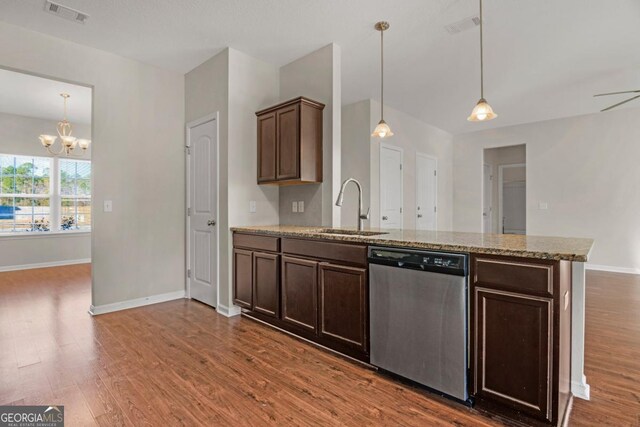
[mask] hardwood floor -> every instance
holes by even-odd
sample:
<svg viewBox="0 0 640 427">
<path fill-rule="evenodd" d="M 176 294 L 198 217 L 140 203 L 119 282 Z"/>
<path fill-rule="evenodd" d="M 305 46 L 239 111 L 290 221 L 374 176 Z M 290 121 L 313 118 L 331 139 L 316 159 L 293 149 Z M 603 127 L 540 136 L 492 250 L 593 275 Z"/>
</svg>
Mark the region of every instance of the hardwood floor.
<svg viewBox="0 0 640 427">
<path fill-rule="evenodd" d="M 486 426 L 502 424 L 467 408 L 401 384 L 350 361 L 335 356 L 250 320 L 239 318 L 228 319 L 198 302 L 182 300 L 93 317 L 86 314 L 90 303 L 90 266 L 78 266 L 0 273 L 0 404 L 64 404 L 68 426 L 85 425 L 329 425 Z M 575 400 L 570 425 L 640 425 L 640 276 L 588 272 L 587 313 L 586 374 L 591 385 L 592 401 Z"/>
</svg>

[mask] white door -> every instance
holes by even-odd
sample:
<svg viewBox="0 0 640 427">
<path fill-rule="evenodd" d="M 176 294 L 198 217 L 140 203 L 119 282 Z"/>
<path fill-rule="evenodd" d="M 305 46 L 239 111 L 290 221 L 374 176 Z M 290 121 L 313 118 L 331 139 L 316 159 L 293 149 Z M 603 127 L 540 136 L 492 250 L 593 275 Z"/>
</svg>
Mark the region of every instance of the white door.
<svg viewBox="0 0 640 427">
<path fill-rule="evenodd" d="M 437 226 L 437 159 L 417 152 L 416 157 L 416 229 L 423 230 L 436 230 Z"/>
<path fill-rule="evenodd" d="M 214 117 L 207 120 L 196 122 L 188 125 L 187 133 L 188 159 L 188 274 L 188 284 L 189 296 L 214 307 L 217 307 L 218 263 L 218 233 L 216 224 L 218 207 L 218 165 L 217 124 Z"/>
<path fill-rule="evenodd" d="M 403 189 L 402 184 L 403 180 L 402 161 L 403 154 L 402 149 L 389 145 L 381 144 L 380 151 L 380 224 L 381 228 L 389 228 L 398 229 L 402 228 L 402 217 Z"/>
<path fill-rule="evenodd" d="M 483 233 L 492 233 L 492 192 L 493 182 L 492 169 L 490 165 L 484 163 L 483 168 L 483 208 L 482 212 L 483 228 Z"/>
</svg>

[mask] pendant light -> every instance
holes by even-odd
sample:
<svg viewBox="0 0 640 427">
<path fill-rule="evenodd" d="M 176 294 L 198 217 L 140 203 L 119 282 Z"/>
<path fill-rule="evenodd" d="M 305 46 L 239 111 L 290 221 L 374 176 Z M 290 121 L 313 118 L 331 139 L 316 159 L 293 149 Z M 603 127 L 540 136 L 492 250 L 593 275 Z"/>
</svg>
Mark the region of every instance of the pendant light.
<svg viewBox="0 0 640 427">
<path fill-rule="evenodd" d="M 42 134 L 39 137 L 40 142 L 47 150 L 51 154 L 55 156 L 65 153 L 68 157 L 74 149 L 78 146 L 83 150 L 87 149 L 91 143 L 91 141 L 87 139 L 78 139 L 72 136 L 72 125 L 67 119 L 67 101 L 70 97 L 70 95 L 66 93 L 61 93 L 60 95 L 63 99 L 63 121 L 58 122 L 56 130 L 61 141 L 60 150 L 53 150 L 52 147 L 58 137 L 53 135 Z"/>
<path fill-rule="evenodd" d="M 394 135 L 387 123 L 385 122 L 383 117 L 384 105 L 384 62 L 383 41 L 383 37 L 384 31 L 389 28 L 389 23 L 385 21 L 381 21 L 375 24 L 375 30 L 380 31 L 381 37 L 381 119 L 371 135 L 373 137 L 384 138 L 389 137 Z"/>
<path fill-rule="evenodd" d="M 480 67 L 481 89 L 481 98 L 473 109 L 467 120 L 475 122 L 482 121 L 489 121 L 499 116 L 494 113 L 491 107 L 484 98 L 484 87 L 483 64 L 483 15 L 482 0 L 479 0 L 480 10 L 479 18 L 480 20 Z"/>
</svg>

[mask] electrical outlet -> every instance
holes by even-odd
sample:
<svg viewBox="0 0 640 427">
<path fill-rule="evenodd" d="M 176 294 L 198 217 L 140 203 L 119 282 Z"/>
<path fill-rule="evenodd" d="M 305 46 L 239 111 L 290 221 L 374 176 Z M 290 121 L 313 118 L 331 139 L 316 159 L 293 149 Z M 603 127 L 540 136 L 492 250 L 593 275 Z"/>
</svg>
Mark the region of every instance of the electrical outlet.
<svg viewBox="0 0 640 427">
<path fill-rule="evenodd" d="M 304 201 L 299 201 L 298 204 L 298 211 L 299 213 L 303 213 L 304 211 Z"/>
<path fill-rule="evenodd" d="M 106 212 L 112 212 L 113 206 L 112 201 L 110 200 L 105 200 L 103 206 L 103 211 Z"/>
<path fill-rule="evenodd" d="M 298 211 L 298 203 L 294 201 L 293 203 L 292 201 L 292 212 L 297 213 Z"/>
<path fill-rule="evenodd" d="M 256 201 L 249 201 L 249 212 L 252 213 L 256 213 L 257 210 Z"/>
</svg>

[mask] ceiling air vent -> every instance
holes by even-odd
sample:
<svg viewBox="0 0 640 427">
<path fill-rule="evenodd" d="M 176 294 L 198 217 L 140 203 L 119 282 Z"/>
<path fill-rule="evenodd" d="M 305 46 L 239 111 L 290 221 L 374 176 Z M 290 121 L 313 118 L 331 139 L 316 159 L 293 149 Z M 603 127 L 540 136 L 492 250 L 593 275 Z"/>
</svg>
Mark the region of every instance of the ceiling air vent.
<svg viewBox="0 0 640 427">
<path fill-rule="evenodd" d="M 474 15 L 453 23 L 445 26 L 446 31 L 450 34 L 456 34 L 480 25 L 480 19 L 478 15 Z"/>
<path fill-rule="evenodd" d="M 89 17 L 89 15 L 69 7 L 46 0 L 44 8 L 46 12 L 50 13 L 62 18 L 79 23 L 84 24 Z"/>
</svg>

